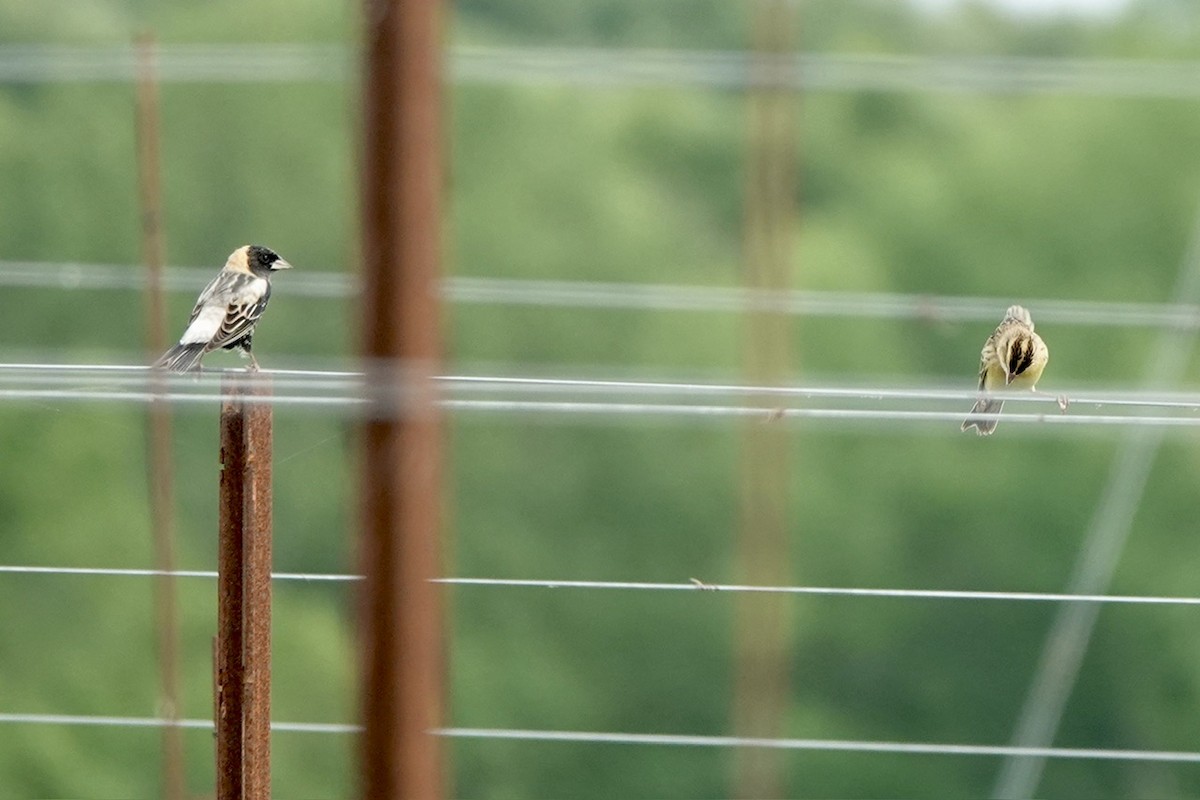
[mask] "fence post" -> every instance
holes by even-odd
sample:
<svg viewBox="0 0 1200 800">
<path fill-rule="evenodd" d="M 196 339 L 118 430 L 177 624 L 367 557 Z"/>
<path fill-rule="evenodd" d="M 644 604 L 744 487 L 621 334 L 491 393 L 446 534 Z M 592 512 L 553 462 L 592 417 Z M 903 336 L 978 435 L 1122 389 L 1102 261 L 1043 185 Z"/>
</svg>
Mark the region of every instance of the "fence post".
<svg viewBox="0 0 1200 800">
<path fill-rule="evenodd" d="M 432 730 L 440 726 L 443 700 L 443 656 L 441 595 L 431 580 L 439 574 L 441 431 L 434 382 L 441 351 L 438 319 L 441 167 L 441 42 L 438 0 L 365 0 L 361 202 L 363 283 L 362 344 L 369 388 L 378 399 L 364 424 L 360 494 L 362 529 L 359 554 L 365 575 L 360 602 L 362 737 L 360 741 L 361 794 L 368 798 L 438 798 L 445 792 L 441 747 Z"/>
<path fill-rule="evenodd" d="M 220 422 L 221 460 L 218 559 L 218 632 L 216 652 L 216 760 L 218 800 L 267 800 L 270 796 L 270 678 L 272 530 L 272 407 L 263 400 L 271 395 L 269 380 L 259 374 L 249 386 L 243 373 L 234 373 L 223 379 Z"/>
<path fill-rule="evenodd" d="M 171 452 L 171 417 L 169 407 L 158 397 L 147 408 L 148 439 L 147 471 L 155 568 L 162 573 L 153 580 L 162 715 L 171 722 L 179 721 L 181 690 L 179 644 L 179 619 L 175 579 L 171 574 L 176 568 L 173 521 L 174 509 L 173 476 Z M 162 275 L 165 258 L 165 239 L 163 221 L 159 146 L 160 142 L 159 105 L 155 39 L 146 33 L 136 41 L 138 70 L 135 98 L 135 125 L 143 258 L 146 264 L 147 356 L 153 360 L 164 350 L 167 343 L 165 301 Z M 163 728 L 163 796 L 169 800 L 182 800 L 186 795 L 183 731 L 177 724 Z M 151 374 L 150 382 L 156 394 L 166 387 L 161 375 Z"/>
<path fill-rule="evenodd" d="M 794 266 L 794 243 L 797 142 L 795 121 L 796 101 L 785 80 L 795 51 L 793 6 L 785 0 L 770 0 L 753 5 L 753 73 L 757 81 L 747 99 L 744 284 L 754 296 L 787 290 Z M 790 516 L 792 439 L 783 431 L 755 419 L 743 428 L 739 528 L 736 550 L 738 583 L 785 586 L 793 579 L 789 544 L 794 532 Z M 791 602 L 784 595 L 738 595 L 735 614 L 733 730 L 738 737 L 776 738 L 784 735 L 791 700 L 788 667 L 793 658 Z M 744 315 L 743 366 L 747 382 L 757 385 L 778 385 L 787 381 L 791 360 L 791 319 L 776 309 L 752 307 Z M 742 798 L 786 796 L 787 762 L 781 751 L 767 748 L 739 748 L 735 753 L 732 796 Z M 771 405 L 777 400 L 754 398 L 756 403 Z"/>
</svg>

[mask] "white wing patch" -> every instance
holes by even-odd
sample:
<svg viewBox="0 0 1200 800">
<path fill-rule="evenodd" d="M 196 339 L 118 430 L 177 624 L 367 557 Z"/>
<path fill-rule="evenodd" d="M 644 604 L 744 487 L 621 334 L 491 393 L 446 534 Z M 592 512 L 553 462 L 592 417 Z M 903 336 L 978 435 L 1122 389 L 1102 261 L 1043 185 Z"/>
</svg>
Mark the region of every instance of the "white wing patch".
<svg viewBox="0 0 1200 800">
<path fill-rule="evenodd" d="M 205 344 L 211 341 L 213 337 L 219 329 L 226 315 L 226 307 L 210 305 L 200 309 L 197 315 L 184 332 L 180 339 L 180 344 Z"/>
<path fill-rule="evenodd" d="M 262 278 L 256 277 L 252 277 L 250 281 L 238 291 L 235 292 L 231 300 L 231 304 L 252 304 L 258 302 L 269 290 L 269 282 Z"/>
</svg>

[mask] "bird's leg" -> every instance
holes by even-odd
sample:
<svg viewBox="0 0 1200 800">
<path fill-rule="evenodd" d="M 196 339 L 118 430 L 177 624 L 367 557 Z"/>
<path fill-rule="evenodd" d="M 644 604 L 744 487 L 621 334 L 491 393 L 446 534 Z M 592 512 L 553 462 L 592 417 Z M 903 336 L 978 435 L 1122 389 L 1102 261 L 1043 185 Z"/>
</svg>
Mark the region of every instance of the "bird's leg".
<svg viewBox="0 0 1200 800">
<path fill-rule="evenodd" d="M 250 365 L 248 366 L 247 371 L 252 372 L 256 372 L 260 371 L 259 365 L 256 359 L 251 351 L 247 350 L 246 354 L 250 361 Z"/>
<path fill-rule="evenodd" d="M 1055 397 L 1058 406 L 1061 412 L 1066 413 L 1071 402 L 1069 397 L 1063 393 Z M 1030 388 L 1030 392 L 1040 394 L 1035 386 Z"/>
</svg>

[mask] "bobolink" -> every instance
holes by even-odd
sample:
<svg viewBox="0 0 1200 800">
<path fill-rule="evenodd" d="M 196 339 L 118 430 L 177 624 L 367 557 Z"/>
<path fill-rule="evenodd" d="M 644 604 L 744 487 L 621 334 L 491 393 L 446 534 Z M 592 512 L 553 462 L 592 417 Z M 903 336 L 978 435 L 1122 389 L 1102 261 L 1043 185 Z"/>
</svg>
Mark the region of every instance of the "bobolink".
<svg viewBox="0 0 1200 800">
<path fill-rule="evenodd" d="M 1034 331 L 1034 325 L 1028 311 L 1020 305 L 1009 306 L 1003 320 L 986 341 L 982 350 L 979 377 L 979 390 L 987 393 L 1008 389 L 1033 389 L 1048 362 L 1048 350 L 1042 339 Z M 969 418 L 960 427 L 964 432 L 974 427 L 981 436 L 992 434 L 997 424 L 996 418 Z M 996 397 L 981 397 L 971 410 L 971 414 L 999 414 L 1004 401 Z"/>
<path fill-rule="evenodd" d="M 168 350 L 153 366 L 177 372 L 185 372 L 196 368 L 205 354 L 219 348 L 230 349 L 240 348 L 250 359 L 252 371 L 259 367 L 250 349 L 254 327 L 267 305 L 271 290 L 269 278 L 274 271 L 291 268 L 290 264 L 268 248 L 249 244 L 234 251 L 218 274 L 201 293 L 191 313 L 189 323 L 178 344 Z"/>
</svg>

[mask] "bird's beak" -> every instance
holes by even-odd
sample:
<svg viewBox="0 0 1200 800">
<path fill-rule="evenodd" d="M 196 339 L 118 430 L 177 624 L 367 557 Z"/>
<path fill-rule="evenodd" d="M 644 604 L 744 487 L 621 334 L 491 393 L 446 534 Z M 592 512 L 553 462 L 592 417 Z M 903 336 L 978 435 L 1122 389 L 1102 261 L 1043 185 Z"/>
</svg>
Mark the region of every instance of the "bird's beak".
<svg viewBox="0 0 1200 800">
<path fill-rule="evenodd" d="M 1006 386 L 1011 384 L 1012 381 L 1015 377 L 1015 375 L 1011 373 L 1006 371 Z"/>
<path fill-rule="evenodd" d="M 284 259 L 280 258 L 275 261 L 271 266 L 272 271 L 275 271 L 293 268 L 291 264 Z"/>
</svg>

